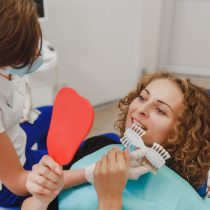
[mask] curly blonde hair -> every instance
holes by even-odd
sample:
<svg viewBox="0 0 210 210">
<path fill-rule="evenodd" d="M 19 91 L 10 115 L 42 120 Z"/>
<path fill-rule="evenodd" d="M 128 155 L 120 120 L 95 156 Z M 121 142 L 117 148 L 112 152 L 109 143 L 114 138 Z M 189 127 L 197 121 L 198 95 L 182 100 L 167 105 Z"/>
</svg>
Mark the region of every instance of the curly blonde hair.
<svg viewBox="0 0 210 210">
<path fill-rule="evenodd" d="M 115 128 L 119 130 L 121 135 L 122 136 L 125 131 L 126 118 L 128 113 L 129 106 L 133 100 L 139 96 L 141 91 L 151 82 L 158 79 L 167 79 L 175 83 L 182 93 L 184 97 L 184 108 L 180 116 L 177 120 L 177 124 L 173 132 L 172 136 L 168 137 L 165 147 L 170 154 L 172 158 L 168 161 L 167 165 L 189 182 L 192 186 L 196 188 L 202 185 L 207 179 L 208 170 L 210 167 L 210 95 L 206 89 L 197 86 L 191 83 L 189 79 L 185 79 L 174 74 L 164 71 L 156 71 L 152 73 L 145 74 L 137 85 L 137 88 L 131 92 L 119 102 L 120 113 L 118 119 L 115 124 Z"/>
</svg>

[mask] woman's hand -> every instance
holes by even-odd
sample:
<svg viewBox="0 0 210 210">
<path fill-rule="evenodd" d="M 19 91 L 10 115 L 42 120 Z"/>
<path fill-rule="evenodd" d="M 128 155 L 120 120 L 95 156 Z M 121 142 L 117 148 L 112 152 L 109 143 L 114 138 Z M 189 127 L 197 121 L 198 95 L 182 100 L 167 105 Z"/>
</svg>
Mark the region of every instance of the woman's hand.
<svg viewBox="0 0 210 210">
<path fill-rule="evenodd" d="M 49 156 L 43 156 L 43 157 L 38 164 L 34 165 L 31 172 L 29 173 L 28 178 L 26 184 L 26 186 L 28 190 L 33 196 L 36 201 L 43 205 L 48 205 L 58 194 L 62 188 L 64 184 L 63 181 L 64 177 L 63 176 L 63 171 L 61 167 Z"/>
<path fill-rule="evenodd" d="M 139 177 L 151 171 L 151 169 L 150 168 L 143 165 L 143 160 L 145 159 L 145 155 L 146 155 L 145 151 L 141 149 L 139 149 L 130 153 L 129 154 L 129 160 L 130 165 L 129 170 L 129 174 L 128 176 L 129 180 L 135 180 L 139 179 Z M 93 185 L 94 185 L 94 181 L 93 172 L 95 168 L 96 164 L 95 163 L 90 165 L 89 165 L 85 167 L 85 177 L 87 181 Z"/>
<path fill-rule="evenodd" d="M 127 150 L 123 152 L 117 148 L 113 148 L 112 150 L 107 153 L 107 155 L 103 156 L 101 160 L 102 161 L 97 162 L 93 173 L 94 179 L 94 185 L 97 192 L 98 197 L 99 201 L 99 208 L 100 210 L 105 209 L 121 209 L 122 201 L 122 193 L 124 189 L 128 179 L 129 169 L 129 158 Z"/>
</svg>

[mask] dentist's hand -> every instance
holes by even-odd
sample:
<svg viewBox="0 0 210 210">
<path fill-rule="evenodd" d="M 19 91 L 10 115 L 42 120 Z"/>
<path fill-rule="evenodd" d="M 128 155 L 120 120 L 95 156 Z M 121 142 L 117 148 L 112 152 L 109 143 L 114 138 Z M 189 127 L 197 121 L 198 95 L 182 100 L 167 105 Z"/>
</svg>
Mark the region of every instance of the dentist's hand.
<svg viewBox="0 0 210 210">
<path fill-rule="evenodd" d="M 143 149 L 138 149 L 129 153 L 130 161 L 130 166 L 132 167 L 136 167 L 140 165 L 142 165 L 142 163 L 146 155 L 146 151 Z"/>
<path fill-rule="evenodd" d="M 146 153 L 145 154 L 145 150 L 141 149 L 138 149 L 134 151 L 130 153 L 129 152 L 130 162 L 129 179 L 132 180 L 136 180 L 141 176 L 151 171 L 150 170 L 148 167 L 147 167 L 143 165 L 143 161 L 145 157 Z"/>
<path fill-rule="evenodd" d="M 92 164 L 88 166 L 85 167 L 85 177 L 87 181 L 88 182 L 93 185 L 94 185 L 93 170 L 94 172 L 95 166 L 97 164 L 93 163 L 95 164 Z"/>
</svg>

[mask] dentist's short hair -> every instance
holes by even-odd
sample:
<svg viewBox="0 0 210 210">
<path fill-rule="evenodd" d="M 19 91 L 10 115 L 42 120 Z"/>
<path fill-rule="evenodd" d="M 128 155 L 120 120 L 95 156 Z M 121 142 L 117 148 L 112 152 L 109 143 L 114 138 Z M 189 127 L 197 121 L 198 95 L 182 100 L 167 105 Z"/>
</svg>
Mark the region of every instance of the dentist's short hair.
<svg viewBox="0 0 210 210">
<path fill-rule="evenodd" d="M 0 68 L 9 66 L 16 67 L 20 66 L 23 67 L 29 64 L 32 64 L 35 59 L 39 55 L 42 42 L 42 36 L 41 29 L 39 24 L 36 5 L 33 0 L 0 0 Z"/>
</svg>

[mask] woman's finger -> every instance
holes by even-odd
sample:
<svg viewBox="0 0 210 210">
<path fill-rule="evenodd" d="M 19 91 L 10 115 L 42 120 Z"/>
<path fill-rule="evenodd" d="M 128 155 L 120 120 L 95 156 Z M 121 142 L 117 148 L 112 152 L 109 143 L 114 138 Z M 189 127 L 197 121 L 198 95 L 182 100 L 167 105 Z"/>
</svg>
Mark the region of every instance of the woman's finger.
<svg viewBox="0 0 210 210">
<path fill-rule="evenodd" d="M 117 163 L 116 158 L 116 151 L 113 149 L 109 151 L 107 155 L 107 158 L 108 166 L 111 168 L 115 167 Z"/>
<path fill-rule="evenodd" d="M 129 152 L 127 148 L 125 151 L 124 149 L 123 155 L 124 153 L 124 157 L 127 164 L 128 166 L 130 163 L 130 161 Z"/>
<path fill-rule="evenodd" d="M 106 173 L 107 171 L 108 164 L 108 160 L 107 155 L 104 155 L 101 160 L 100 166 L 101 170 L 102 173 Z"/>
<path fill-rule="evenodd" d="M 124 170 L 127 164 L 126 160 L 124 156 L 124 153 L 122 152 L 117 152 L 116 155 L 117 162 L 118 166 L 118 168 L 123 170 L 123 168 Z"/>
</svg>

